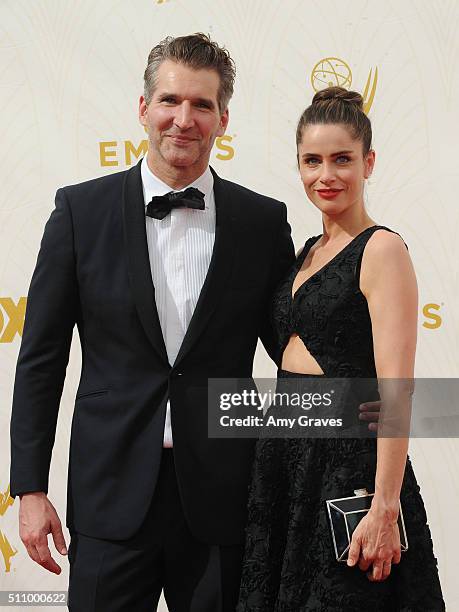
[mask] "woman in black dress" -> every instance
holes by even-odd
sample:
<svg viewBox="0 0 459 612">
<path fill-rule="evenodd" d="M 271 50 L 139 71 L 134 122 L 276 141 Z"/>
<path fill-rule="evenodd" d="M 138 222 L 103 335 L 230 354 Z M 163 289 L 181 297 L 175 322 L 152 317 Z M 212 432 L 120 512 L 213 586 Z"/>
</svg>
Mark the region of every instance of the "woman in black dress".
<svg viewBox="0 0 459 612">
<path fill-rule="evenodd" d="M 246 547 L 238 612 L 343 612 L 368 611 L 431 612 L 445 610 L 422 498 L 407 453 L 407 438 L 320 438 L 277 439 L 264 437 L 257 444 L 249 502 Z M 273 302 L 273 320 L 282 354 L 278 385 L 293 377 L 413 379 L 417 325 L 417 284 L 406 246 L 398 234 L 370 219 L 363 202 L 364 183 L 372 171 L 376 157 L 371 147 L 371 123 L 363 111 L 362 96 L 334 86 L 318 93 L 300 118 L 297 130 L 298 166 L 307 196 L 322 214 L 323 234 L 308 239 L 287 279 L 280 286 Z M 348 564 L 337 562 L 324 500 L 350 496 L 360 487 L 375 493 L 370 509 L 353 533 Z M 401 501 L 409 546 L 401 555 L 397 516 Z"/>
</svg>

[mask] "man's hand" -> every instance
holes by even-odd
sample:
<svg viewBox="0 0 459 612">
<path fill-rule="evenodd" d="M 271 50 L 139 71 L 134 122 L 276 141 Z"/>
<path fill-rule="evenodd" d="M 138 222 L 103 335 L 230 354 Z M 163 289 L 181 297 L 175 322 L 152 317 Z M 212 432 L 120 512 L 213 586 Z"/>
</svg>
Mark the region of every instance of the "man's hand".
<svg viewBox="0 0 459 612">
<path fill-rule="evenodd" d="M 31 492 L 20 495 L 19 526 L 20 537 L 26 548 L 30 557 L 37 563 L 49 571 L 57 574 L 61 574 L 61 568 L 52 557 L 48 545 L 48 534 L 51 532 L 56 549 L 63 555 L 67 554 L 66 542 L 63 535 L 61 523 L 55 509 L 44 492 Z"/>
<path fill-rule="evenodd" d="M 374 432 L 378 431 L 378 423 L 380 415 L 381 407 L 381 401 L 375 401 L 373 402 L 367 402 L 360 405 L 359 408 L 360 412 L 359 417 L 360 420 L 367 421 L 369 422 L 368 427 L 370 431 Z"/>
</svg>

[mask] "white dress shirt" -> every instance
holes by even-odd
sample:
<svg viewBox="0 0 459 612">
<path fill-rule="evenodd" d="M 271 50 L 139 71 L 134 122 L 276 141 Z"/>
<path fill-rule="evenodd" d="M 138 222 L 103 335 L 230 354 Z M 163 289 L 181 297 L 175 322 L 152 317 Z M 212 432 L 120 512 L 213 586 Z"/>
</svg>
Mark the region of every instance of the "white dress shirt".
<svg viewBox="0 0 459 612">
<path fill-rule="evenodd" d="M 179 190 L 192 186 L 200 190 L 204 194 L 205 210 L 198 210 L 183 208 L 174 209 L 162 220 L 146 217 L 146 229 L 149 257 L 158 315 L 170 365 L 174 364 L 198 300 L 210 264 L 215 238 L 215 202 L 213 188 L 213 176 L 208 166 L 204 173 L 193 182 Z M 154 175 L 148 166 L 146 156 L 141 163 L 141 174 L 145 204 L 146 207 L 153 196 L 159 196 L 174 190 Z M 172 436 L 169 400 L 167 405 L 163 447 L 172 447 Z"/>
</svg>

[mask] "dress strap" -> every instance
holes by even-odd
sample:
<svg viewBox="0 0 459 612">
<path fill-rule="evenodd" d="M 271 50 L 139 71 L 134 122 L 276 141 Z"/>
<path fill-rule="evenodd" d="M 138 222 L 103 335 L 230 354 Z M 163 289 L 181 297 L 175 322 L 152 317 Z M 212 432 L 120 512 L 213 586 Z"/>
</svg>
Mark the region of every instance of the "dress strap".
<svg viewBox="0 0 459 612">
<path fill-rule="evenodd" d="M 367 243 L 373 234 L 378 230 L 382 229 L 398 235 L 403 239 L 398 232 L 395 231 L 386 226 L 381 225 L 377 225 L 369 228 L 362 233 L 359 237 L 358 243 L 355 248 L 355 251 L 357 258 L 355 266 L 355 278 L 359 286 L 360 284 L 360 276 L 361 264 L 365 247 Z M 403 241 L 407 249 L 408 250 L 407 244 Z"/>
<path fill-rule="evenodd" d="M 299 254 L 296 260 L 295 265 L 295 269 L 298 270 L 300 269 L 307 255 L 312 247 L 319 239 L 322 235 L 316 235 L 318 236 L 313 236 L 307 239 L 303 248 Z"/>
</svg>

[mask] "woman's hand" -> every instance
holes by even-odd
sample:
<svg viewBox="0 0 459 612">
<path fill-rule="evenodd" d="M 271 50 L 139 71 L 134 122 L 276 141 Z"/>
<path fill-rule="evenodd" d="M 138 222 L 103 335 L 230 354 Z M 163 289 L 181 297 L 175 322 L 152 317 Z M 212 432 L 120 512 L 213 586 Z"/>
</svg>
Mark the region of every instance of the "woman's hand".
<svg viewBox="0 0 459 612">
<path fill-rule="evenodd" d="M 370 581 L 383 581 L 390 575 L 392 563 L 399 564 L 401 556 L 400 535 L 397 523 L 398 515 L 398 508 L 382 509 L 373 505 L 367 514 L 360 522 L 353 534 L 348 557 L 348 566 L 353 566 L 357 564 L 362 571 L 367 571 L 367 576 Z M 372 569 L 368 571 L 371 565 Z"/>
</svg>

